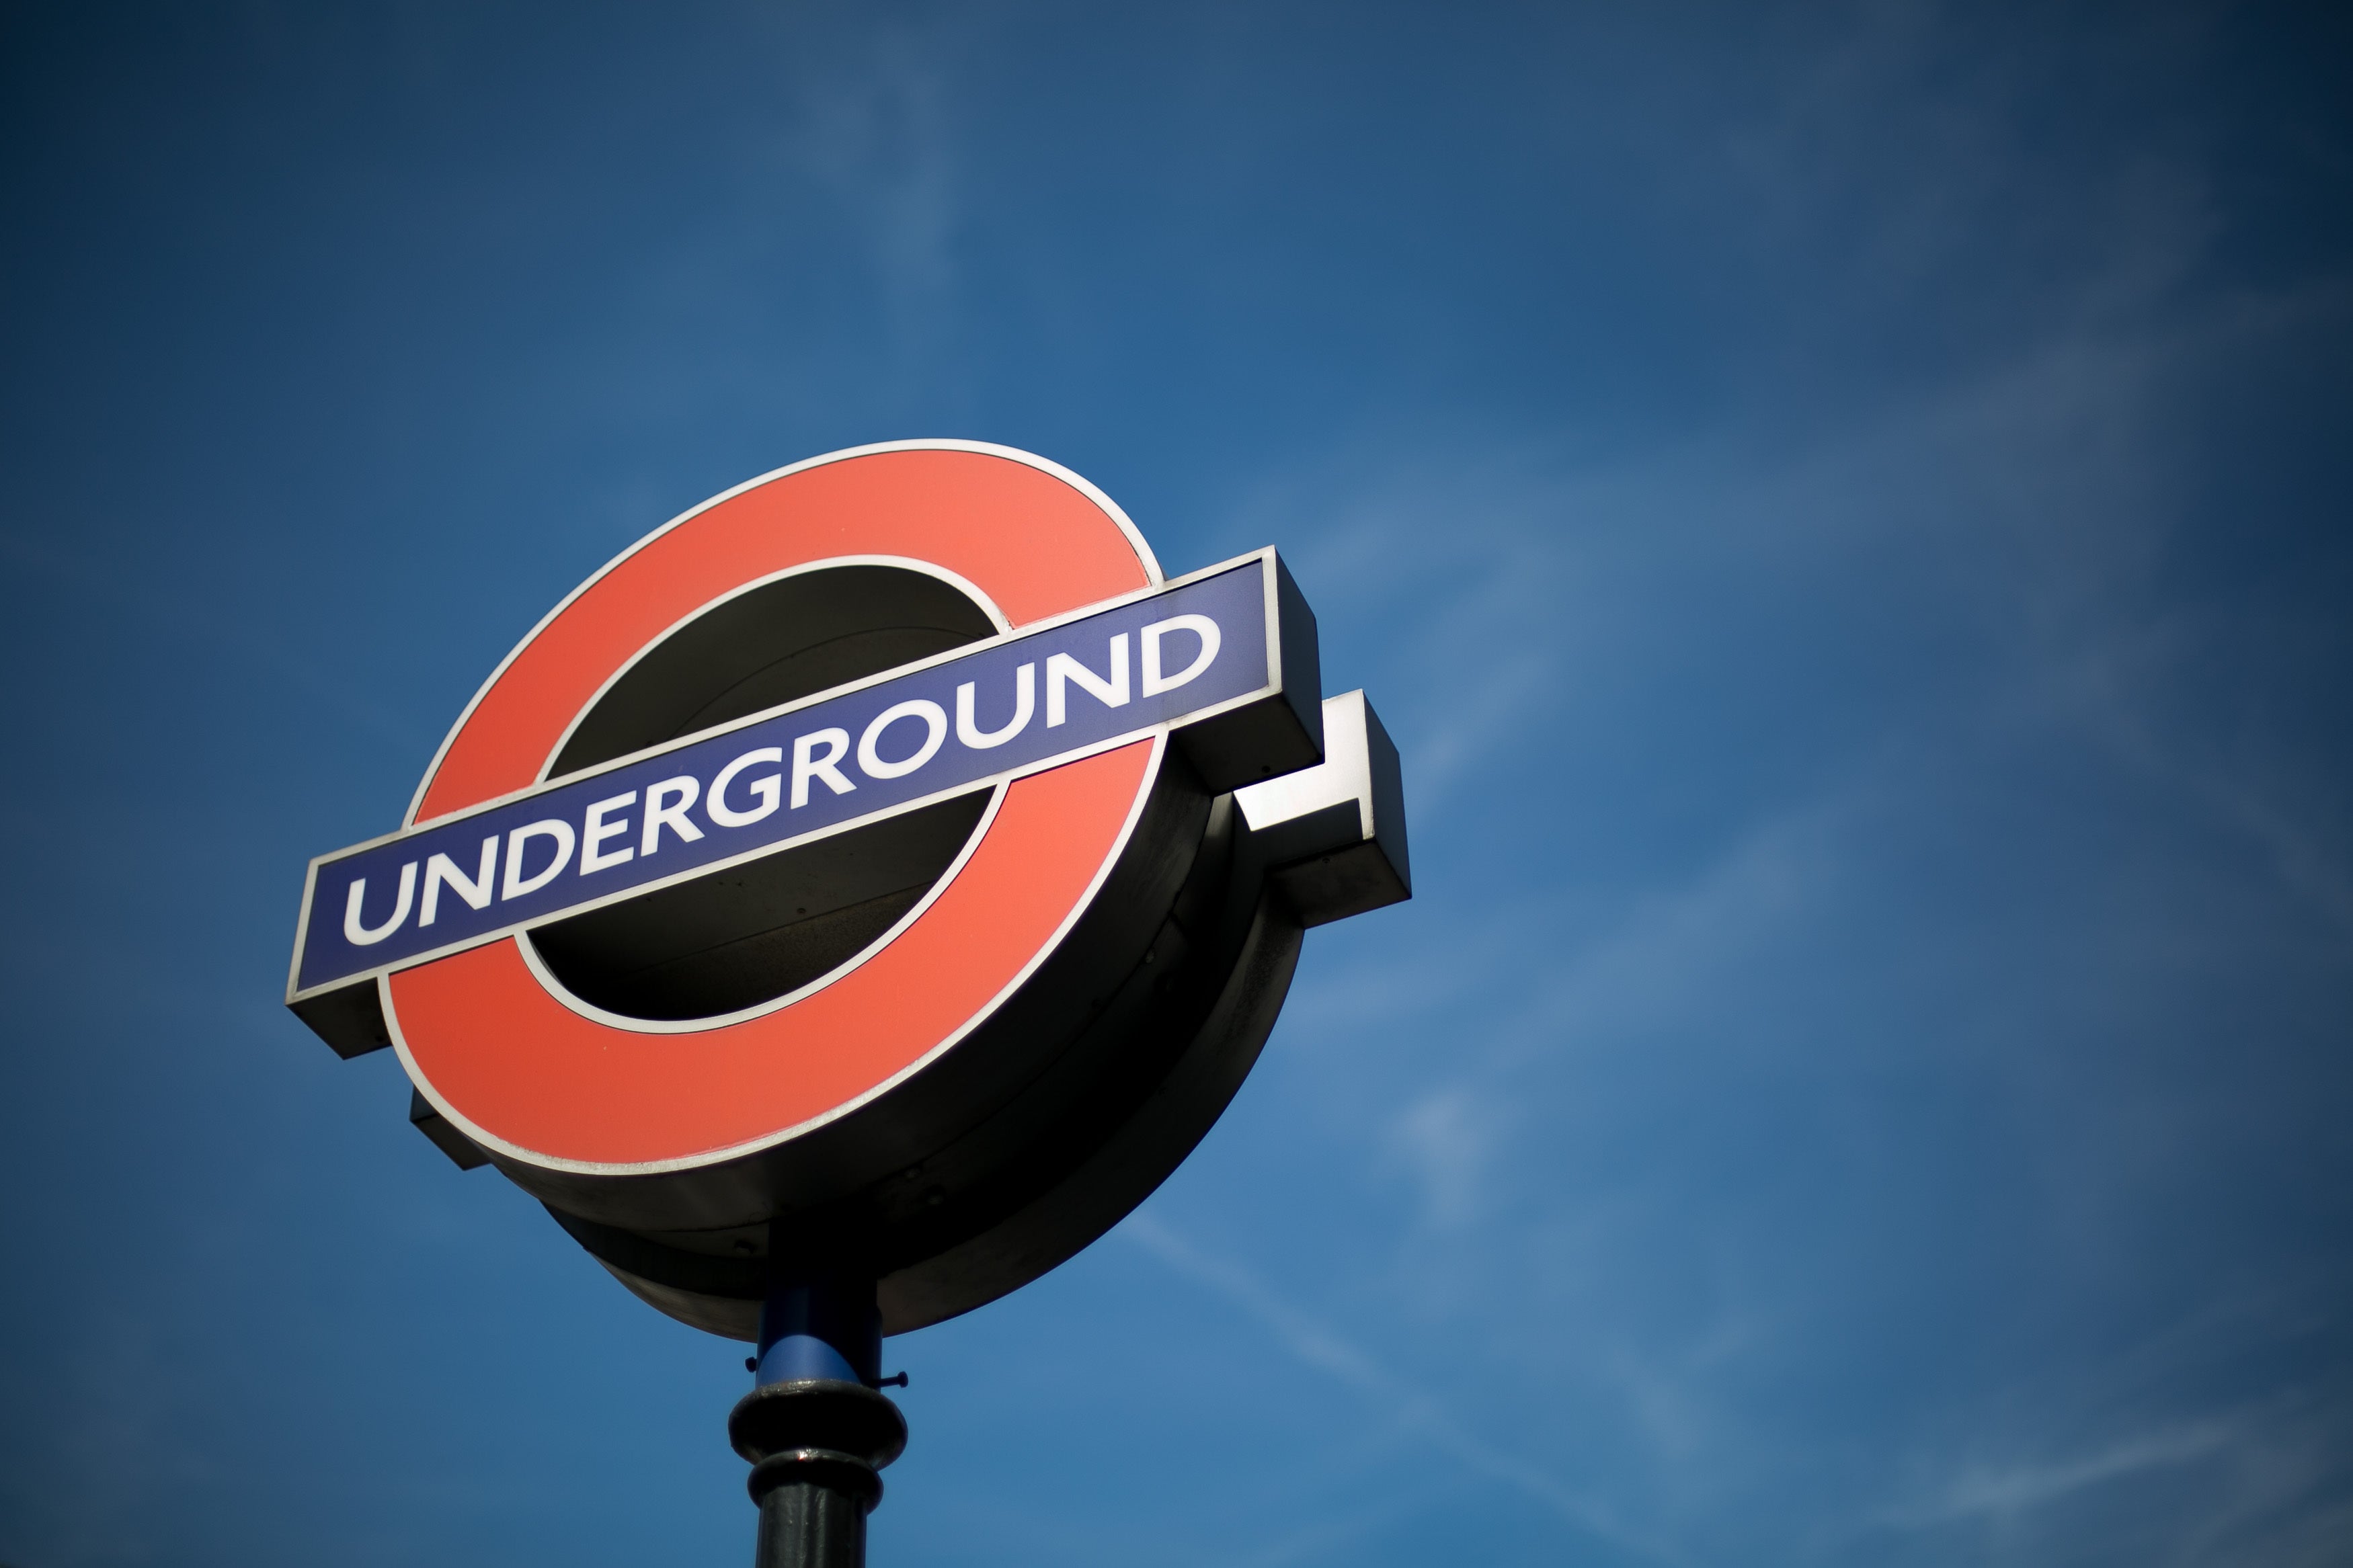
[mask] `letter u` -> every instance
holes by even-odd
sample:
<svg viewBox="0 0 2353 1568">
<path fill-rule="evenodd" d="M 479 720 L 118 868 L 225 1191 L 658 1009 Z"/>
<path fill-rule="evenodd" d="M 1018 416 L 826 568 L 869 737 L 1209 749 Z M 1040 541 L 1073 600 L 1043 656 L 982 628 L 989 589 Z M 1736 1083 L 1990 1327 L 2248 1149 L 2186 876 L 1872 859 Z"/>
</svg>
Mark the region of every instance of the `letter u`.
<svg viewBox="0 0 2353 1568">
<path fill-rule="evenodd" d="M 990 749 L 1005 744 L 1021 733 L 1033 717 L 1035 706 L 1035 663 L 1023 663 L 1017 671 L 1015 715 L 1008 725 L 993 731 L 980 730 L 976 721 L 976 682 L 959 684 L 956 694 L 956 728 L 959 742 L 970 749 Z"/>
<path fill-rule="evenodd" d="M 417 862 L 412 861 L 402 866 L 394 913 L 385 923 L 371 929 L 364 925 L 361 918 L 367 879 L 356 879 L 350 886 L 343 921 L 343 935 L 353 946 L 369 946 L 383 942 L 399 929 L 410 913 L 416 890 Z"/>
</svg>

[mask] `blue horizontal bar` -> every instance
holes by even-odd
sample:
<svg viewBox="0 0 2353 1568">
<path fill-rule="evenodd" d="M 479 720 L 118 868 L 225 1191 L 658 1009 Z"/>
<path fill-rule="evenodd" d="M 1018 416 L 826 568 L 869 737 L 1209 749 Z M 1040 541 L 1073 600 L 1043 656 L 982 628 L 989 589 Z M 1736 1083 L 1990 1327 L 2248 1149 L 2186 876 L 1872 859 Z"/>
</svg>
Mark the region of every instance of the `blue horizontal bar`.
<svg viewBox="0 0 2353 1568">
<path fill-rule="evenodd" d="M 313 862 L 295 965 L 295 996 L 472 945 L 998 779 L 1041 771 L 1112 744 L 1241 704 L 1275 684 L 1267 635 L 1276 598 L 1271 554 L 1038 631 L 1007 634 L 918 666 L 698 736 Z"/>
</svg>

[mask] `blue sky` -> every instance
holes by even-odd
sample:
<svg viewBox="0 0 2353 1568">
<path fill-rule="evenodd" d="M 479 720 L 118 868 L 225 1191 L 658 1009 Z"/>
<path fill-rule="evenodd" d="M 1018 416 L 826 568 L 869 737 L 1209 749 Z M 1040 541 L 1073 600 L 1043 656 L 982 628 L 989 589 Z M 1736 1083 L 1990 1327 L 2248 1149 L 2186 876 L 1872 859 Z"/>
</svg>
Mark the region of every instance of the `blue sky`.
<svg viewBox="0 0 2353 1568">
<path fill-rule="evenodd" d="M 754 1519 L 722 1429 L 743 1354 L 641 1308 L 495 1174 L 459 1174 L 412 1129 L 389 1054 L 342 1064 L 278 1005 L 304 859 L 391 827 L 446 726 L 496 659 L 575 581 L 669 515 L 762 470 L 848 444 L 927 435 L 1002 441 L 1070 464 L 1123 502 L 1175 572 L 1275 543 L 1320 614 L 1328 689 L 1367 688 L 1406 757 L 1418 899 L 1317 933 L 1260 1069 L 1192 1161 L 1119 1231 L 1018 1297 L 886 1346 L 915 1436 L 872 1528 L 881 1564 L 2337 1564 L 2353 1554 L 2353 558 L 2352 35 L 2316 6 L 12 6 L 0 22 L 0 1561 L 17 1567 L 744 1561 Z"/>
</svg>

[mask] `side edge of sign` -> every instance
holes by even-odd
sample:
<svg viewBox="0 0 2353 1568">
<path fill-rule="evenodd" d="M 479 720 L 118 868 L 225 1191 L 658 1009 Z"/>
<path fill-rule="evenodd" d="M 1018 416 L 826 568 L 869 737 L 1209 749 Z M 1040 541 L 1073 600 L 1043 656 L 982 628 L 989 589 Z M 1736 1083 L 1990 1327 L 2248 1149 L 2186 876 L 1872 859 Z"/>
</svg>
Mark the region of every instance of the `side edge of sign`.
<svg viewBox="0 0 2353 1568">
<path fill-rule="evenodd" d="M 1221 713 L 1203 717 L 1176 731 L 1183 752 L 1211 793 L 1223 793 L 1324 762 L 1324 745 L 1319 647 L 1315 616 L 1279 554 L 1271 548 L 1260 553 L 1273 580 L 1265 601 L 1268 688 L 1264 695 Z"/>
</svg>

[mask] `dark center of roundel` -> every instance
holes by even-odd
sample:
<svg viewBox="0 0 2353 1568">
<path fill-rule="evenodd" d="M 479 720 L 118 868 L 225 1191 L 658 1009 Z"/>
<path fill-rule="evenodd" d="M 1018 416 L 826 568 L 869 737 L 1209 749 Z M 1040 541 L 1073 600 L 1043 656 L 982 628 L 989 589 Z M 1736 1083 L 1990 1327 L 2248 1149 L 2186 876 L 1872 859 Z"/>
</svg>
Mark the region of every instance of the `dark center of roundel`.
<svg viewBox="0 0 2353 1568">
<path fill-rule="evenodd" d="M 847 962 L 889 930 L 944 874 L 976 830 L 990 793 L 985 789 L 543 927 L 527 936 L 552 975 L 581 1000 L 620 1016 L 669 1022 L 720 1016 L 785 995 Z M 916 570 L 858 564 L 801 574 L 734 595 L 667 636 L 594 703 L 561 750 L 549 775 L 556 777 L 994 635 L 997 629 L 983 608 L 954 584 Z"/>
</svg>

